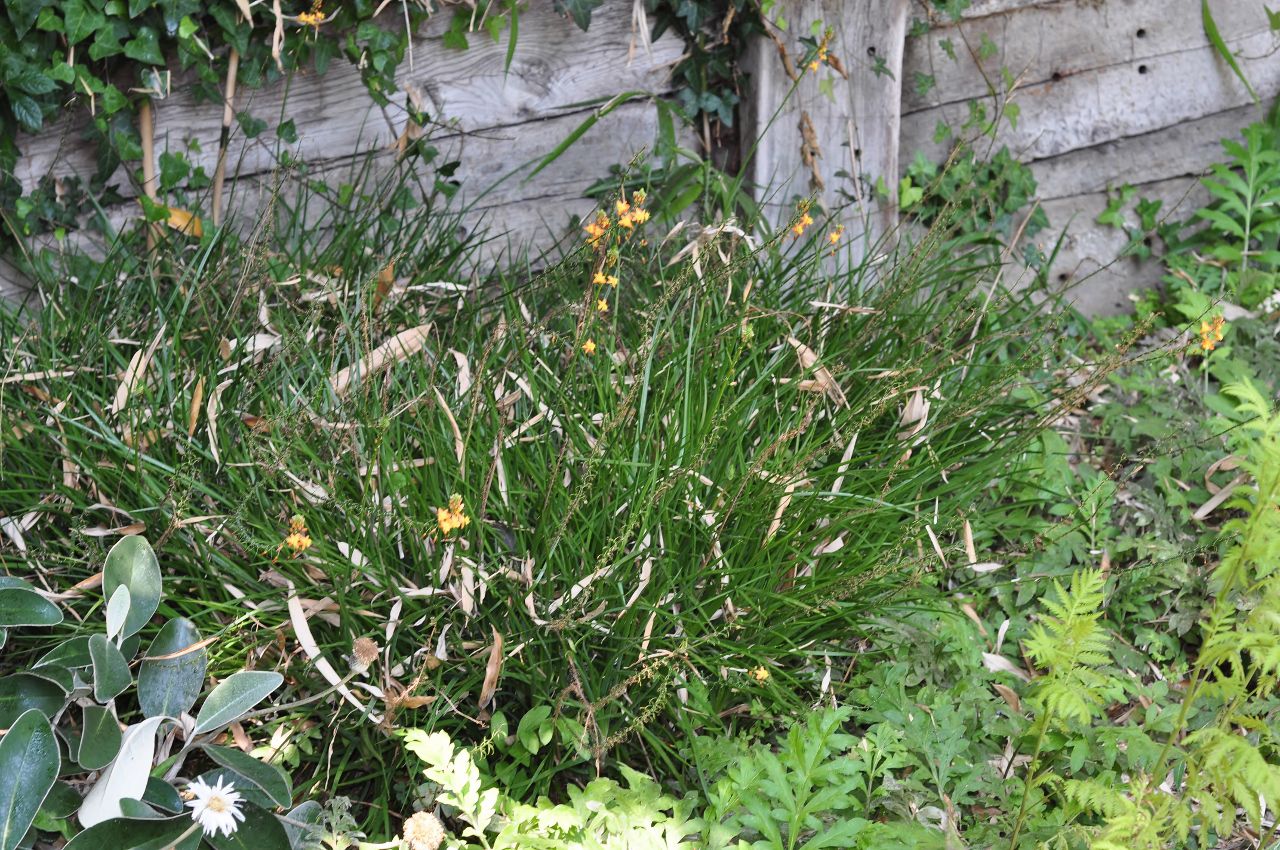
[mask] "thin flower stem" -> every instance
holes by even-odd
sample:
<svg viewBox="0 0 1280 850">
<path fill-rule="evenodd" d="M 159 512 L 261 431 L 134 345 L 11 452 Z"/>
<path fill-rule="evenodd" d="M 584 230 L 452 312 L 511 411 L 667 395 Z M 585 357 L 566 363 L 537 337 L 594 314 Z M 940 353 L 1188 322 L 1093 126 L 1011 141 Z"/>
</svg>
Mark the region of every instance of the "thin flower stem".
<svg viewBox="0 0 1280 850">
<path fill-rule="evenodd" d="M 1035 775 L 1039 767 L 1039 759 L 1045 740 L 1052 713 L 1046 709 L 1046 713 L 1041 724 L 1029 766 L 1021 802 L 1009 845 L 1010 850 L 1016 850 L 1017 842 L 1023 828 L 1028 811 L 1029 792 Z"/>
</svg>

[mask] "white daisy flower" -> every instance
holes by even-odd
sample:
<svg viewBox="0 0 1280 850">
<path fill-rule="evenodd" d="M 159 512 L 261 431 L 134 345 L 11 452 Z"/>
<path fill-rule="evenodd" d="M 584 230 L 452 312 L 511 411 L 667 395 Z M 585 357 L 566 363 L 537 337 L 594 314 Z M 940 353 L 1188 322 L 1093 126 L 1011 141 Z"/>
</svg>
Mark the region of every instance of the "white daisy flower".
<svg viewBox="0 0 1280 850">
<path fill-rule="evenodd" d="M 224 836 L 231 836 L 238 828 L 238 821 L 244 821 L 245 815 L 240 811 L 241 795 L 234 790 L 234 783 L 228 782 L 224 787 L 222 777 L 212 787 L 199 778 L 188 784 L 187 790 L 192 799 L 187 800 L 186 805 L 192 808 L 191 816 L 202 828 L 206 836 L 212 836 L 221 831 Z"/>
</svg>

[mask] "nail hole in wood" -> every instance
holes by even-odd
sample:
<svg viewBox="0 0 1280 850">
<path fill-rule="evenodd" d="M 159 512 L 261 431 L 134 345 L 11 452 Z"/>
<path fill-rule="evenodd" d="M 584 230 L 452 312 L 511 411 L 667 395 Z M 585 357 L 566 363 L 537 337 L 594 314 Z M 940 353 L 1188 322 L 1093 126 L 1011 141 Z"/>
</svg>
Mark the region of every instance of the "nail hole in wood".
<svg viewBox="0 0 1280 850">
<path fill-rule="evenodd" d="M 1051 80 L 1054 82 L 1060 82 L 1063 78 L 1062 72 L 1056 71 L 1051 75 Z"/>
<path fill-rule="evenodd" d="M 1148 71 L 1148 65 L 1142 64 L 1138 66 L 1137 70 L 1139 74 L 1146 74 Z"/>
<path fill-rule="evenodd" d="M 877 52 L 875 46 L 869 46 L 867 49 L 867 54 L 873 57 L 877 55 Z"/>
<path fill-rule="evenodd" d="M 1137 38 L 1145 38 L 1147 34 L 1146 28 L 1138 28 L 1135 34 Z"/>
</svg>

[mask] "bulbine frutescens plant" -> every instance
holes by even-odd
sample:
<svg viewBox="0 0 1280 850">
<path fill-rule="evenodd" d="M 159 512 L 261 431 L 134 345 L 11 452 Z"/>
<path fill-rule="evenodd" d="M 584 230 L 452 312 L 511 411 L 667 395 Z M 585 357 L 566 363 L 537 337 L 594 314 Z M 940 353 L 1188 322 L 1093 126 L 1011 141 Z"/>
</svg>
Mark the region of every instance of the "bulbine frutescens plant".
<svg viewBox="0 0 1280 850">
<path fill-rule="evenodd" d="M 24 670 L 0 678 L 0 780 L 0 849 L 15 850 L 61 836 L 73 850 L 131 850 L 138 848 L 248 847 L 281 850 L 291 847 L 291 832 L 271 811 L 289 809 L 293 794 L 290 778 L 279 767 L 259 761 L 236 748 L 216 745 L 228 725 L 245 716 L 283 682 L 280 673 L 243 670 L 226 678 L 208 693 L 192 715 L 206 685 L 207 650 L 193 622 L 171 618 L 160 628 L 140 658 L 141 632 L 156 613 L 162 598 L 161 570 L 151 546 L 140 536 L 124 537 L 108 553 L 102 572 L 105 623 L 99 632 L 85 625 L 80 634 L 54 645 Z M 0 622 L 5 628 L 55 626 L 63 620 L 63 610 L 20 578 L 0 576 Z M 232 823 L 233 833 L 207 834 L 197 809 L 189 813 L 181 789 L 191 782 L 234 787 L 240 819 Z M 204 765 L 196 776 L 190 772 L 193 755 Z"/>
<path fill-rule="evenodd" d="M 514 712 L 544 704 L 584 729 L 582 740 L 549 744 L 535 791 L 549 790 L 553 777 L 636 739 L 673 760 L 686 733 L 739 723 L 736 707 L 753 696 L 806 706 L 824 678 L 814 659 L 848 656 L 853 639 L 936 562 L 928 535 L 959 536 L 963 514 L 1044 423 L 1053 317 L 1035 312 L 1030 292 L 1011 295 L 993 288 L 999 272 L 972 243 L 937 229 L 868 263 L 843 251 L 850 239 L 816 221 L 781 244 L 754 245 L 732 224 L 680 229 L 660 248 L 661 230 L 635 214 L 657 202 L 617 197 L 576 249 L 547 271 L 467 285 L 428 216 L 399 217 L 378 230 L 369 203 L 332 213 L 333 240 L 312 242 L 309 204 L 254 246 L 211 240 L 194 262 L 171 257 L 180 287 L 147 276 L 104 304 L 91 286 L 49 288 L 49 309 L 25 323 L 0 320 L 15 341 L 13 370 L 34 374 L 39 393 L 0 388 L 0 414 L 23 427 L 4 460 L 29 473 L 0 482 L 7 503 L 30 509 L 64 445 L 98 487 L 150 508 L 149 527 L 165 530 L 165 553 L 191 591 L 174 609 L 197 617 L 204 606 L 243 605 L 227 588 L 276 611 L 282 578 L 332 601 L 333 628 L 316 623 L 318 642 L 332 647 L 343 633 L 388 629 L 388 657 L 408 660 L 394 685 L 415 689 L 392 722 L 441 726 L 465 744 L 478 731 L 454 706 Z M 303 514 L 316 544 L 294 559 L 265 557 L 293 513 Z M 96 415 L 139 350 L 146 356 L 116 422 Z M 42 525 L 42 545 L 59 554 L 76 550 L 66 522 Z M 352 771 L 379 770 L 367 787 L 383 789 L 398 766 L 352 759 Z M 66 488 L 72 511 L 94 509 L 90 489 Z M 439 525 L 456 493 L 469 523 Z M 208 514 L 227 518 L 197 535 L 187 520 Z M 40 397 L 67 400 L 52 411 Z"/>
<path fill-rule="evenodd" d="M 1236 430 L 1232 447 L 1253 483 L 1239 488 L 1227 505 L 1239 513 L 1222 527 L 1226 549 L 1212 576 L 1214 601 L 1200 628 L 1200 651 L 1179 690 L 1140 714 L 1136 725 L 1107 729 L 1101 710 L 1132 686 L 1108 671 L 1110 639 L 1101 622 L 1106 576 L 1100 572 L 1078 573 L 1068 591 L 1058 586 L 1058 602 L 1045 602 L 1048 614 L 1027 643 L 1030 656 L 1046 670 L 1031 692 L 1038 713 L 1033 730 L 1036 742 L 1010 847 L 1017 845 L 1028 815 L 1051 792 L 1059 792 L 1071 811 L 1089 828 L 1093 850 L 1153 850 L 1170 846 L 1212 847 L 1235 830 L 1241 812 L 1249 828 L 1264 835 L 1262 847 L 1275 846 L 1274 812 L 1280 801 L 1280 762 L 1274 737 L 1276 687 L 1280 676 L 1280 502 L 1280 418 L 1252 383 L 1225 386 L 1224 393 L 1237 399 L 1237 412 L 1251 418 Z M 1051 730 L 1070 740 L 1085 739 L 1104 768 L 1088 779 L 1076 778 L 1042 759 L 1042 745 Z"/>
</svg>

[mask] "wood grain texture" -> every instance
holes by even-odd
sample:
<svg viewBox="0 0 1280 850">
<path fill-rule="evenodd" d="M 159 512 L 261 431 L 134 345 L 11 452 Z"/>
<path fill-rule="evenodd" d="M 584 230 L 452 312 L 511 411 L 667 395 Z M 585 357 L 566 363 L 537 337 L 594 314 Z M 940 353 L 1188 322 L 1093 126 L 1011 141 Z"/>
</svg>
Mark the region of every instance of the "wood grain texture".
<svg viewBox="0 0 1280 850">
<path fill-rule="evenodd" d="M 1083 71 L 1056 81 L 1023 87 L 1015 96 L 1021 111 L 1015 128 L 1002 120 L 995 146 L 1007 145 L 1021 160 L 1031 161 L 1154 131 L 1253 102 L 1248 93 L 1212 48 L 1207 45 L 1164 57 Z M 916 111 L 903 117 L 902 145 L 904 152 L 920 150 L 935 160 L 943 157 L 946 146 L 933 140 L 936 125 L 941 121 L 959 129 L 969 113 L 965 103 L 953 103 Z M 1280 91 L 1280 61 L 1261 55 L 1273 45 L 1270 34 L 1239 39 L 1233 45 L 1249 56 L 1240 63 L 1265 101 Z"/>
<path fill-rule="evenodd" d="M 1062 80 L 1080 73 L 1115 66 L 1135 66 L 1146 60 L 1159 60 L 1162 67 L 1176 54 L 1208 46 L 1201 24 L 1200 0 L 1108 0 L 1104 2 L 1062 2 L 1027 5 L 959 23 L 942 21 L 922 36 L 908 40 L 904 58 L 904 113 L 988 95 L 988 83 L 1001 87 L 1001 69 L 1005 67 L 1022 86 L 1034 86 Z M 1231 43 L 1268 35 L 1268 21 L 1260 3 L 1239 0 L 1214 4 L 1215 18 L 1224 37 Z M 921 75 L 933 76 L 934 85 L 922 93 L 916 85 Z M 980 59 L 983 43 L 995 47 L 995 54 Z M 916 0 L 915 15 L 924 21 L 927 14 Z M 956 57 L 950 58 L 945 42 Z"/>
<path fill-rule="evenodd" d="M 263 119 L 272 127 L 285 118 L 294 121 L 298 142 L 287 145 L 271 131 L 249 141 L 235 127 L 229 158 L 228 202 L 232 216 L 240 215 L 250 225 L 263 206 L 282 152 L 321 174 L 337 175 L 367 154 L 382 156 L 405 129 L 407 99 L 413 96 L 437 123 L 425 130 L 441 153 L 436 163 L 459 160 L 460 202 L 473 205 L 464 223 L 468 230 L 484 229 L 494 236 L 483 256 L 530 238 L 543 247 L 565 234 L 570 216 L 592 209 L 582 190 L 654 142 L 657 115 L 651 101 L 641 98 L 612 111 L 567 152 L 527 183 L 522 180 L 531 163 L 548 154 L 591 114 L 592 106 L 628 90 L 663 96 L 671 93 L 670 68 L 684 52 L 683 41 L 668 32 L 645 51 L 632 27 L 630 2 L 609 2 L 596 11 L 588 34 L 544 4 L 536 4 L 523 14 L 511 72 L 504 73 L 508 34 L 497 44 L 485 32 L 472 33 L 466 52 L 443 47 L 441 36 L 450 16 L 438 15 L 413 40 L 412 63 L 407 55 L 396 77 L 400 90 L 387 109 L 374 106 L 355 67 L 337 59 L 323 77 L 300 72 L 289 83 L 238 92 L 236 109 Z M 192 164 L 214 172 L 222 110 L 220 103 L 195 103 L 190 91 L 175 84 L 175 94 L 155 105 L 158 150 L 187 151 Z M 48 173 L 57 177 L 93 173 L 94 150 L 81 140 L 85 117 L 79 113 L 64 117 L 39 136 L 24 138 L 16 176 L 29 189 Z M 113 178 L 124 198 L 136 198 L 137 188 L 123 167 Z M 111 220 L 120 225 L 139 214 L 133 204 L 108 210 Z M 12 271 L 0 270 L 0 285 L 16 286 Z"/>
<path fill-rule="evenodd" d="M 794 201 L 815 192 L 822 203 L 831 209 L 853 198 L 851 214 L 854 233 L 865 229 L 869 242 L 891 229 L 896 218 L 896 184 L 901 86 L 901 64 L 909 0 L 788 0 L 777 7 L 790 23 L 787 31 L 777 33 L 794 64 L 799 65 L 807 51 L 798 38 L 809 35 L 816 21 L 835 30 L 830 49 L 850 75 L 846 81 L 828 66 L 804 74 L 793 91 L 774 42 L 762 38 L 750 46 L 747 61 L 753 84 L 745 127 L 747 138 L 758 138 L 758 146 L 749 167 L 752 185 L 767 188 L 767 207 L 775 224 L 790 217 Z M 882 176 L 890 192 L 879 200 L 867 188 Z M 814 168 L 806 164 L 803 151 L 807 142 L 817 159 Z M 837 173 L 866 176 L 869 182 L 854 181 Z M 831 97 L 821 92 L 823 84 L 831 85 Z M 807 139 L 804 127 L 806 120 L 812 130 Z"/>
<path fill-rule="evenodd" d="M 1055 228 L 1038 235 L 1036 240 L 1047 253 L 1058 233 L 1065 225 L 1067 234 L 1060 253 L 1050 271 L 1051 279 L 1056 285 L 1069 288 L 1069 296 L 1084 313 L 1092 315 L 1116 314 L 1132 308 L 1129 295 L 1137 290 L 1157 284 L 1163 272 L 1160 262 L 1119 256 L 1128 243 L 1128 236 L 1119 229 L 1097 225 L 1096 219 L 1106 208 L 1108 198 L 1104 191 L 1045 201 L 1042 206 Z M 1139 197 L 1163 201 L 1160 217 L 1169 216 L 1174 220 L 1188 217 L 1208 200 L 1207 194 L 1193 177 L 1178 177 L 1137 185 Z M 1131 223 L 1137 227 L 1136 216 L 1130 214 Z"/>
</svg>

